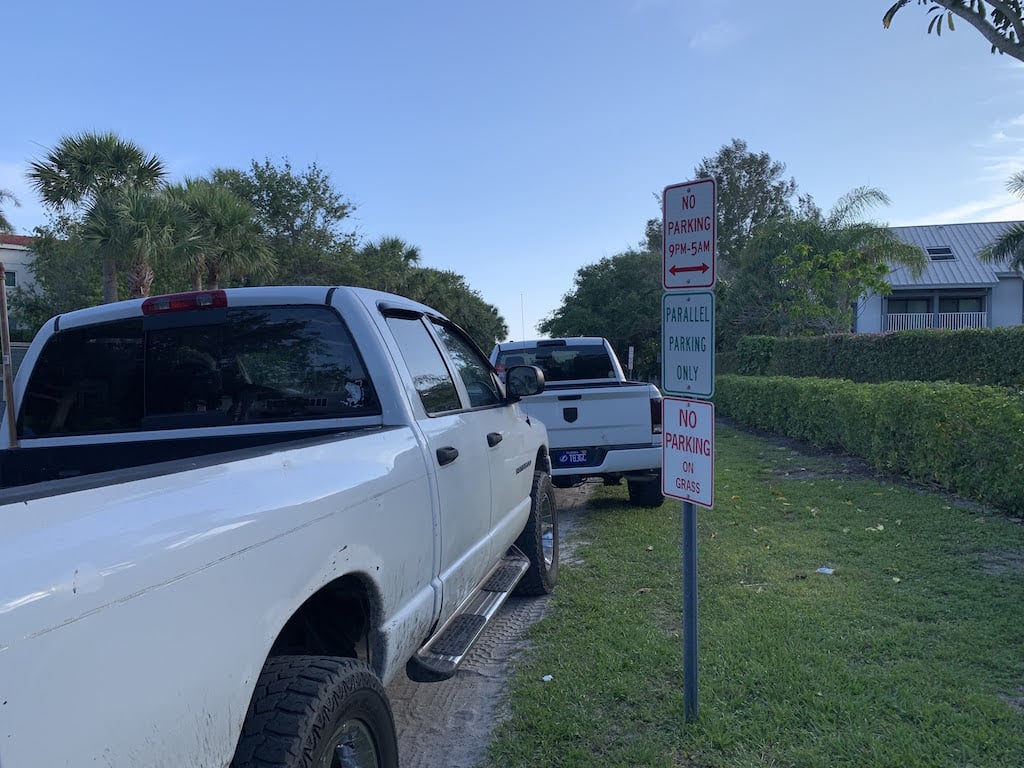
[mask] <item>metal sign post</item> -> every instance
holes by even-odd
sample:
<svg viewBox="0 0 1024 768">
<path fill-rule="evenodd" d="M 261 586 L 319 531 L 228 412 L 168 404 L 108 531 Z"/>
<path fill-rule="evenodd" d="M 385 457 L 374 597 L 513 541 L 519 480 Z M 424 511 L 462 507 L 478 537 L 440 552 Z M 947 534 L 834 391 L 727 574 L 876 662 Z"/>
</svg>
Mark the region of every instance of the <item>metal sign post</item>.
<svg viewBox="0 0 1024 768">
<path fill-rule="evenodd" d="M 697 694 L 698 687 L 697 596 L 697 504 L 709 508 L 713 507 L 714 445 L 714 405 L 707 401 L 665 397 L 663 401 L 662 421 L 663 427 L 663 453 L 662 490 L 665 495 L 682 500 L 683 578 L 684 705 L 686 721 L 696 721 L 698 711 Z"/>
<path fill-rule="evenodd" d="M 697 590 L 697 516 L 696 505 L 689 502 L 682 502 L 683 559 L 683 634 L 684 656 L 683 675 L 684 710 L 686 722 L 696 722 L 698 714 L 698 677 Z"/>
<path fill-rule="evenodd" d="M 665 187 L 662 197 L 663 212 L 662 317 L 662 389 L 669 394 L 710 399 L 714 390 L 714 294 L 709 289 L 714 287 L 717 243 L 717 187 L 712 177 Z M 714 406 L 708 402 L 667 397 L 663 401 L 662 493 L 682 500 L 683 566 L 683 587 L 684 701 L 686 722 L 694 722 L 698 717 L 697 590 L 697 504 L 710 508 L 713 503 L 713 470 Z"/>
</svg>

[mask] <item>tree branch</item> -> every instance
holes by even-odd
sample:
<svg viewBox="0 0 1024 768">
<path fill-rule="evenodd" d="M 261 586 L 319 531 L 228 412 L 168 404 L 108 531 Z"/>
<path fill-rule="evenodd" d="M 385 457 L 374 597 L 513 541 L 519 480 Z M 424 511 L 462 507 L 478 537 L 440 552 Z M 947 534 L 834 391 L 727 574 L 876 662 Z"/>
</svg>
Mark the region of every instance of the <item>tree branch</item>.
<svg viewBox="0 0 1024 768">
<path fill-rule="evenodd" d="M 1013 11 L 1005 0 L 983 0 L 989 5 L 1003 13 L 1010 22 L 1017 36 L 1017 44 L 1014 44 L 989 23 L 984 14 L 971 8 L 964 4 L 964 0 L 933 0 L 934 3 L 966 21 L 976 28 L 995 49 L 1020 61 L 1024 62 L 1024 50 L 1021 46 L 1021 22 L 1020 13 Z"/>
<path fill-rule="evenodd" d="M 1013 27 L 1018 47 L 1024 42 L 1024 19 L 1021 18 L 1021 11 L 1018 3 L 1015 11 L 1014 5 L 1004 0 L 984 0 L 990 6 L 1004 15 Z"/>
</svg>

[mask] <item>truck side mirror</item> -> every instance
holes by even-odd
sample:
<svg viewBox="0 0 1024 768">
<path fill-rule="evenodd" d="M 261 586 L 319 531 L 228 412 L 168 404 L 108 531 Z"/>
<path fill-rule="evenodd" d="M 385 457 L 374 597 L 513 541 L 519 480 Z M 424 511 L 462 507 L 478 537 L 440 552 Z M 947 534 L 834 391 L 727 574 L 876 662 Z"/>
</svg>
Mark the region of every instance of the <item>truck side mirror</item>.
<svg viewBox="0 0 1024 768">
<path fill-rule="evenodd" d="M 506 390 L 510 401 L 513 402 L 523 397 L 540 393 L 544 390 L 545 380 L 543 372 L 536 366 L 519 365 L 508 368 L 505 373 Z"/>
</svg>

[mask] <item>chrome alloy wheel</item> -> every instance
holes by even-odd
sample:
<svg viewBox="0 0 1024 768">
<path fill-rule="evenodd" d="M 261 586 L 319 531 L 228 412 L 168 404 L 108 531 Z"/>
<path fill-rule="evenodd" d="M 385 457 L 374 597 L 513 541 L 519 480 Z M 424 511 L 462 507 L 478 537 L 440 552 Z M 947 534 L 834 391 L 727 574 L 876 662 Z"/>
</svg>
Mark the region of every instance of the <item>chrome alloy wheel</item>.
<svg viewBox="0 0 1024 768">
<path fill-rule="evenodd" d="M 372 734 L 364 722 L 358 719 L 350 719 L 342 722 L 330 740 L 331 747 L 326 750 L 321 761 L 320 768 L 380 768 L 381 763 Z"/>
</svg>

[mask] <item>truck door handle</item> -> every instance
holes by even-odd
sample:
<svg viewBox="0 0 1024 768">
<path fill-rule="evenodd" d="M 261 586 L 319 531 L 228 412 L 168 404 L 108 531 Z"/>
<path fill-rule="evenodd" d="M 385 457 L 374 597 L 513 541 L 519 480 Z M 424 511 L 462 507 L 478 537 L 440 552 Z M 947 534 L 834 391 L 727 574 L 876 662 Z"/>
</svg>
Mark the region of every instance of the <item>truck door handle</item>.
<svg viewBox="0 0 1024 768">
<path fill-rule="evenodd" d="M 458 450 L 453 447 L 443 447 L 436 450 L 436 454 L 438 461 L 441 466 L 444 466 L 454 461 L 458 456 Z"/>
<path fill-rule="evenodd" d="M 501 433 L 496 432 L 492 432 L 487 435 L 487 442 L 489 447 L 493 447 L 497 445 L 502 441 L 503 437 Z"/>
</svg>

